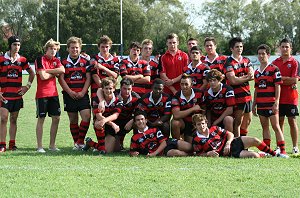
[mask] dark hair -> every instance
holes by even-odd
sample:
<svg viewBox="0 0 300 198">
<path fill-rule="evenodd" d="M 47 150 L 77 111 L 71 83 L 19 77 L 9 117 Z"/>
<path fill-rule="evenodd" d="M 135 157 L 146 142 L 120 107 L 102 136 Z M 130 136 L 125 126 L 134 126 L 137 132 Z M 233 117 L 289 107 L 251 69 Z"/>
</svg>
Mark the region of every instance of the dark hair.
<svg viewBox="0 0 300 198">
<path fill-rule="evenodd" d="M 178 40 L 178 35 L 174 33 L 171 33 L 167 35 L 166 40 L 176 38 L 177 42 Z"/>
<path fill-rule="evenodd" d="M 219 82 L 223 80 L 223 74 L 219 71 L 217 69 L 213 69 L 209 71 L 206 75 L 206 80 L 209 81 L 211 79 L 217 79 Z"/>
<path fill-rule="evenodd" d="M 262 45 L 259 45 L 257 49 L 257 54 L 259 50 L 262 49 L 266 50 L 266 53 L 269 54 L 271 53 L 271 50 L 269 46 L 265 44 L 260 44 Z"/>
<path fill-rule="evenodd" d="M 243 40 L 239 37 L 235 37 L 231 39 L 230 38 L 229 45 L 230 48 L 234 48 L 235 44 L 239 42 L 241 42 L 242 44 Z"/>
<path fill-rule="evenodd" d="M 204 45 L 205 47 L 205 43 L 209 41 L 211 41 L 215 44 L 213 45 L 216 45 L 216 41 L 214 37 L 206 37 L 204 41 Z"/>
<path fill-rule="evenodd" d="M 192 83 L 192 76 L 188 74 L 184 73 L 183 72 L 181 79 L 181 80 L 184 79 L 190 79 Z"/>
<path fill-rule="evenodd" d="M 139 109 L 135 111 L 134 114 L 134 120 L 135 122 L 135 118 L 140 115 L 143 115 L 146 119 L 147 117 L 147 115 L 145 111 Z"/>
<path fill-rule="evenodd" d="M 131 49 L 136 47 L 137 48 L 142 49 L 142 47 L 140 43 L 136 41 L 135 41 L 131 43 L 129 47 Z"/>
<path fill-rule="evenodd" d="M 290 39 L 289 38 L 285 38 L 281 40 L 279 44 L 280 45 L 283 43 L 289 43 L 290 45 L 290 47 L 292 47 L 292 43 Z"/>
<path fill-rule="evenodd" d="M 195 40 L 195 42 L 196 40 L 198 44 L 198 40 L 196 38 L 190 37 L 192 38 L 189 38 L 187 42 Z"/>
<path fill-rule="evenodd" d="M 120 86 L 122 87 L 124 85 L 133 85 L 134 83 L 132 79 L 128 78 L 124 77 L 126 78 L 123 78 L 120 82 Z"/>
<path fill-rule="evenodd" d="M 194 50 L 202 52 L 202 51 L 199 46 L 193 46 L 190 51 L 193 51 Z"/>
<path fill-rule="evenodd" d="M 158 78 L 157 78 L 153 81 L 153 85 L 156 84 L 160 84 L 164 85 L 165 83 L 162 79 Z"/>
</svg>

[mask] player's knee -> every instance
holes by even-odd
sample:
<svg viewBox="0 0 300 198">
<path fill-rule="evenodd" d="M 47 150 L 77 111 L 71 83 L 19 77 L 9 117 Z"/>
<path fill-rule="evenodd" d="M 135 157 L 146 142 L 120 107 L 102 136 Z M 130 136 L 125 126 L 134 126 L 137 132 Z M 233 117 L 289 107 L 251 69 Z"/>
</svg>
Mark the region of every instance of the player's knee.
<svg viewBox="0 0 300 198">
<path fill-rule="evenodd" d="M 1 122 L 2 123 L 7 123 L 8 119 L 8 115 L 1 115 L 1 120 L 0 118 Z"/>
</svg>

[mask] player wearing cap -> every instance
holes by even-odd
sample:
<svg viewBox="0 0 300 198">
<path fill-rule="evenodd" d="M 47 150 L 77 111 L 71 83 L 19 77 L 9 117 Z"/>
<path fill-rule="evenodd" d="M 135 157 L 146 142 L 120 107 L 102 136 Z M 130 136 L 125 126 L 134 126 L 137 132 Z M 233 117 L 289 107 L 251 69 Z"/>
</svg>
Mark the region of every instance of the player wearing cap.
<svg viewBox="0 0 300 198">
<path fill-rule="evenodd" d="M 10 114 L 10 126 L 9 131 L 10 137 L 9 146 L 9 150 L 17 150 L 15 143 L 17 128 L 17 120 L 20 108 L 23 108 L 23 101 L 22 97 L 29 89 L 34 78 L 34 72 L 29 65 L 27 59 L 19 54 L 20 47 L 21 43 L 19 38 L 16 36 L 11 36 L 8 40 L 9 50 L 3 55 L 5 56 L 0 56 L 0 115 L 1 119 L 0 126 L 0 152 L 6 152 L 6 141 L 7 127 L 8 117 Z M 29 74 L 28 81 L 26 85 L 22 87 L 22 70 L 26 70 Z"/>
</svg>

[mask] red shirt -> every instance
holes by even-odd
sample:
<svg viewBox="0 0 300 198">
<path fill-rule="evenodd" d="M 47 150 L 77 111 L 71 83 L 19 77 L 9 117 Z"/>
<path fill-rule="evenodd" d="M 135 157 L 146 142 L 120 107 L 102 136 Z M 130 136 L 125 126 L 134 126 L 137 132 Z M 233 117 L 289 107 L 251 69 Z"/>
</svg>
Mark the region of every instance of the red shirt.
<svg viewBox="0 0 300 198">
<path fill-rule="evenodd" d="M 6 52 L 4 56 L 0 56 L 0 82 L 1 92 L 3 93 L 3 97 L 8 100 L 15 100 L 20 99 L 23 97 L 22 96 L 18 94 L 18 93 L 22 86 L 22 70 L 28 70 L 30 69 L 29 64 L 26 58 L 17 54 L 17 56 L 15 60 L 11 60 L 10 56 L 9 56 Z"/>
<path fill-rule="evenodd" d="M 180 50 L 178 50 L 174 56 L 168 51 L 166 51 L 166 53 L 161 56 L 162 72 L 163 73 L 167 74 L 166 75 L 169 79 L 173 79 L 181 75 L 184 67 L 189 64 L 189 59 L 188 55 L 184 52 Z M 180 89 L 180 85 L 179 82 L 174 84 L 173 85 L 178 92 Z M 173 95 L 171 91 L 166 87 L 165 88 L 165 92 Z"/>
<path fill-rule="evenodd" d="M 58 93 L 56 85 L 56 78 L 54 77 L 51 78 L 46 80 L 42 80 L 39 74 L 38 75 L 38 71 L 50 69 L 54 69 L 56 68 L 63 67 L 63 66 L 58 58 L 54 57 L 51 59 L 50 59 L 45 55 L 41 57 L 40 57 L 35 60 L 35 64 L 37 80 L 37 85 L 36 98 L 41 98 L 58 96 Z"/>
<path fill-rule="evenodd" d="M 299 76 L 299 66 L 298 62 L 295 58 L 291 56 L 286 62 L 283 62 L 283 59 L 280 57 L 275 60 L 274 60 L 272 64 L 276 65 L 279 69 L 282 77 L 294 77 L 298 78 Z M 281 85 L 280 101 L 278 102 L 281 104 L 287 104 L 298 105 L 298 96 L 297 85 Z"/>
</svg>

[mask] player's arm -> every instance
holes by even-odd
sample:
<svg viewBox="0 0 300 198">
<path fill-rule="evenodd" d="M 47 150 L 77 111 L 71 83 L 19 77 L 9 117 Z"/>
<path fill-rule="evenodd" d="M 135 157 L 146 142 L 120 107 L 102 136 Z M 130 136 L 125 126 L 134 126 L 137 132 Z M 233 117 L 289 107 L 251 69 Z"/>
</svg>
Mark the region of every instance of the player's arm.
<svg viewBox="0 0 300 198">
<path fill-rule="evenodd" d="M 59 83 L 64 91 L 72 98 L 75 99 L 77 94 L 72 90 L 70 89 L 64 78 L 64 74 L 61 74 L 58 79 Z"/>
<path fill-rule="evenodd" d="M 111 76 L 115 78 L 115 80 L 118 76 L 119 75 L 115 72 L 104 66 L 99 63 L 96 63 L 94 67 L 99 69 L 100 70 L 105 71 L 108 76 Z"/>
<path fill-rule="evenodd" d="M 65 68 L 62 66 L 58 66 L 60 67 L 52 69 L 48 69 L 44 70 L 47 72 L 45 73 L 56 75 L 54 76 L 59 75 L 65 73 Z"/>
<path fill-rule="evenodd" d="M 257 105 L 256 101 L 257 97 L 257 91 L 255 88 L 254 93 L 253 101 L 252 108 L 252 112 L 254 116 L 257 116 L 256 105 Z"/>
<path fill-rule="evenodd" d="M 227 135 L 227 139 L 224 149 L 224 154 L 225 156 L 229 154 L 230 152 L 231 147 L 231 143 L 233 140 L 234 136 L 232 132 L 227 131 L 226 133 Z"/>
<path fill-rule="evenodd" d="M 94 81 L 97 85 L 99 87 L 101 87 L 101 82 L 102 84 L 100 77 L 99 78 L 98 74 L 92 74 L 92 77 Z"/>
<path fill-rule="evenodd" d="M 135 83 L 141 83 L 139 84 L 145 83 L 149 83 L 150 81 L 150 76 L 142 76 L 142 77 L 136 80 Z"/>
<path fill-rule="evenodd" d="M 51 78 L 55 77 L 55 75 L 48 73 L 44 70 L 39 70 L 38 69 L 37 74 L 40 76 L 41 80 L 47 80 Z"/>
<path fill-rule="evenodd" d="M 29 68 L 26 70 L 29 74 L 27 83 L 24 87 L 23 85 L 19 91 L 19 93 L 20 95 L 24 95 L 30 88 L 32 84 L 33 80 L 35 76 L 35 74 L 33 70 L 32 71 L 31 67 L 27 67 Z"/>
<path fill-rule="evenodd" d="M 275 113 L 279 111 L 279 104 L 280 94 L 281 88 L 279 84 L 275 84 L 275 101 L 272 107 L 273 114 L 274 113 Z"/>
<path fill-rule="evenodd" d="M 84 84 L 84 87 L 83 87 L 81 92 L 78 93 L 81 99 L 88 91 L 88 89 L 90 85 L 91 81 L 91 76 L 90 72 L 87 72 L 86 75 L 86 80 Z"/>
<path fill-rule="evenodd" d="M 179 109 L 178 107 L 172 108 L 172 112 L 174 119 L 180 119 L 184 118 L 197 111 L 200 111 L 201 109 L 199 105 L 196 105 L 188 109 L 180 111 L 180 107 Z"/>
<path fill-rule="evenodd" d="M 233 106 L 228 106 L 225 110 L 219 117 L 219 118 L 212 123 L 213 126 L 215 126 L 223 121 L 226 116 L 228 116 L 232 115 L 233 111 Z"/>
<path fill-rule="evenodd" d="M 282 76 L 283 85 L 292 85 L 297 84 L 298 80 L 298 77 L 294 77 Z"/>
<path fill-rule="evenodd" d="M 232 85 L 238 85 L 249 81 L 253 78 L 250 75 L 244 76 L 243 77 L 239 77 L 235 76 L 235 75 L 234 71 L 230 71 L 226 73 L 226 76 L 231 86 Z"/>
<path fill-rule="evenodd" d="M 151 153 L 146 156 L 152 157 L 156 156 L 160 153 L 166 148 L 167 144 L 165 140 L 163 141 L 162 141 L 157 149 L 157 150 L 152 153 Z"/>
</svg>

